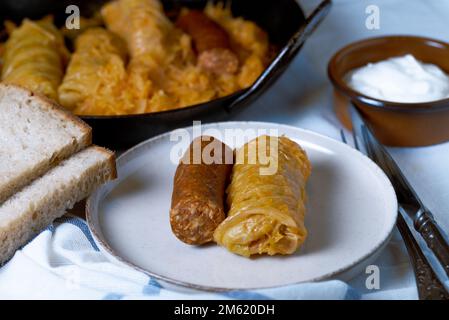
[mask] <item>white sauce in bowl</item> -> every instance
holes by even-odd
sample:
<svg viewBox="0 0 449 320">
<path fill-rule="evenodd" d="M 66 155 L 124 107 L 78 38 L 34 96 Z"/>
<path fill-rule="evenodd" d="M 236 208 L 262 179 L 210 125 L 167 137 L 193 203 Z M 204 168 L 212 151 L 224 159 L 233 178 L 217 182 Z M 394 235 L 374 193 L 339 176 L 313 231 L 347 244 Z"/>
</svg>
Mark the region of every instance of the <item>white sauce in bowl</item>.
<svg viewBox="0 0 449 320">
<path fill-rule="evenodd" d="M 367 96 L 378 99 L 392 102 L 409 103 L 416 103 L 429 102 L 449 98 L 449 76 L 442 71 L 438 66 L 421 62 L 417 60 L 414 56 L 408 54 L 404 56 L 392 58 L 378 62 L 369 64 L 360 68 L 353 70 L 346 75 L 346 81 L 351 88 Z"/>
</svg>

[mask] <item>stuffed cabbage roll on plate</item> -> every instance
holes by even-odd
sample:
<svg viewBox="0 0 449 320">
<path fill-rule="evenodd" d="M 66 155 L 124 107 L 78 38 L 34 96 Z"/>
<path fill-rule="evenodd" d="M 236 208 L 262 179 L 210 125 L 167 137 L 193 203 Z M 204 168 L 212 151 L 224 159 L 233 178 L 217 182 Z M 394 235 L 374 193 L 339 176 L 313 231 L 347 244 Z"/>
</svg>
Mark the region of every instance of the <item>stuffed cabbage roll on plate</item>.
<svg viewBox="0 0 449 320">
<path fill-rule="evenodd" d="M 230 208 L 227 218 L 219 225 L 214 234 L 215 241 L 238 255 L 249 256 L 256 254 L 293 254 L 305 240 L 307 233 L 304 222 L 306 194 L 305 189 L 306 183 L 311 171 L 311 165 L 304 150 L 297 144 L 286 137 L 259 136 L 236 151 L 236 157 L 230 184 L 227 191 L 227 201 Z"/>
</svg>

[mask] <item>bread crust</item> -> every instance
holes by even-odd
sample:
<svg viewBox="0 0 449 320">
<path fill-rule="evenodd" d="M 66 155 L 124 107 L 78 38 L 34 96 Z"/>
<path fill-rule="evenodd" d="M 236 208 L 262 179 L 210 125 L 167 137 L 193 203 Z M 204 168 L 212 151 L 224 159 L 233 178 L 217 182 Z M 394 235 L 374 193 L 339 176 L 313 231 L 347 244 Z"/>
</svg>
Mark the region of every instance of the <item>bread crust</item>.
<svg viewBox="0 0 449 320">
<path fill-rule="evenodd" d="M 96 145 L 92 145 L 91 148 L 94 148 L 100 152 L 105 154 L 108 158 L 108 162 L 111 167 L 111 179 L 116 179 L 117 177 L 116 157 L 115 152 L 108 149 L 104 147 L 101 147 Z"/>
<path fill-rule="evenodd" d="M 16 85 L 6 84 L 0 84 L 0 97 L 11 97 L 19 101 L 28 106 L 31 103 L 39 105 L 40 110 L 45 113 L 53 116 L 57 121 L 66 122 L 77 131 L 76 140 L 68 141 L 58 149 L 55 149 L 52 157 L 35 164 L 27 169 L 11 178 L 10 180 L 0 186 L 0 204 L 7 200 L 11 196 L 33 180 L 37 178 L 53 167 L 57 165 L 63 160 L 69 157 L 73 154 L 87 147 L 92 144 L 92 130 L 90 126 L 74 115 L 60 106 L 54 101 L 39 94 L 35 94 L 24 88 Z"/>
<path fill-rule="evenodd" d="M 83 143 L 87 146 L 92 144 L 92 128 L 86 123 L 78 117 L 73 114 L 61 106 L 55 101 L 46 97 L 44 95 L 32 92 L 25 88 L 21 86 L 10 84 L 0 83 L 0 90 L 4 90 L 6 91 L 11 90 L 15 90 L 25 95 L 29 98 L 33 98 L 38 100 L 42 105 L 45 108 L 59 114 L 68 121 L 73 123 L 81 129 L 85 136 Z"/>
<path fill-rule="evenodd" d="M 45 153 L 45 157 L 35 162 L 34 165 L 26 163 L 28 169 L 20 171 L 18 175 L 6 180 L 7 184 L 2 184 L 0 191 L 0 209 L 4 209 L 8 212 L 17 215 L 8 227 L 0 227 L 0 265 L 12 256 L 15 250 L 56 218 L 64 214 L 65 210 L 72 207 L 74 203 L 85 197 L 102 183 L 117 177 L 116 165 L 114 152 L 98 146 L 89 147 L 92 143 L 92 128 L 79 118 L 60 106 L 54 101 L 40 94 L 36 94 L 20 86 L 8 84 L 0 84 L 0 97 L 9 97 L 28 107 L 36 106 L 45 115 L 49 114 L 49 118 L 53 118 L 65 128 L 67 123 L 69 134 L 62 140 L 59 146 L 50 149 L 54 154 L 50 156 Z M 44 183 L 50 180 L 43 180 L 53 169 L 57 170 L 61 162 L 65 160 L 69 161 L 78 154 L 92 149 L 100 155 L 99 160 L 88 168 L 80 169 L 79 176 L 74 180 L 74 185 L 64 184 L 60 185 L 61 191 L 54 186 L 50 186 L 51 191 L 46 188 L 36 187 L 35 183 Z M 14 206 L 15 201 L 23 201 L 29 201 L 25 192 L 32 190 L 42 190 L 36 200 L 38 204 L 36 208 L 24 207 L 18 212 L 7 205 Z M 66 171 L 60 169 L 58 179 L 66 175 Z M 26 139 L 33 139 L 32 135 L 27 135 Z M 49 200 L 49 194 L 54 198 Z"/>
<path fill-rule="evenodd" d="M 115 157 L 112 151 L 96 146 L 92 146 L 74 155 L 61 164 L 62 167 L 56 167 L 51 170 L 5 202 L 0 205 L 0 218 L 7 219 L 0 223 L 0 266 L 11 257 L 17 249 L 42 230 L 55 219 L 61 216 L 77 202 L 85 198 L 98 187 L 102 184 L 113 179 L 116 175 Z M 74 158 L 86 152 L 94 157 L 95 163 L 91 162 L 87 165 L 83 165 L 82 169 L 77 168 L 78 176 L 71 175 L 66 179 L 66 166 L 71 162 L 78 161 Z M 54 183 L 55 179 L 49 179 L 48 175 L 55 174 L 55 170 L 59 170 L 58 182 Z M 33 198 L 34 206 L 29 206 L 26 202 L 30 195 L 36 196 L 37 191 L 37 197 Z M 77 166 L 69 165 L 72 169 Z M 41 188 L 45 184 L 48 188 Z M 79 165 L 85 163 L 79 161 Z M 87 159 L 83 157 L 77 159 Z M 49 181 L 53 185 L 48 185 Z"/>
</svg>

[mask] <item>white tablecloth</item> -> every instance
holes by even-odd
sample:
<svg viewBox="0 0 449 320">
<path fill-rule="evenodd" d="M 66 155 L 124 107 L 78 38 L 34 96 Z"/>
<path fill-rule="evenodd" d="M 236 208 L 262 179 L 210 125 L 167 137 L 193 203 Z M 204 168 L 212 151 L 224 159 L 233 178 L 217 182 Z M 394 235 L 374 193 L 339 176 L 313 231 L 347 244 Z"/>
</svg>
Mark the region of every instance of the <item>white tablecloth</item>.
<svg viewBox="0 0 449 320">
<path fill-rule="evenodd" d="M 162 289 L 157 282 L 138 272 L 111 264 L 92 246 L 85 224 L 80 219 L 64 219 L 41 234 L 15 256 L 7 265 L 0 269 L 0 298 L 170 298 L 273 298 L 388 299 L 413 299 L 417 297 L 415 281 L 402 240 L 397 232 L 376 263 L 380 269 L 380 289 L 368 290 L 365 285 L 367 274 L 362 274 L 348 283 L 334 281 L 290 287 L 272 291 L 247 293 L 237 292 L 219 296 L 206 294 L 184 294 Z M 409 34 L 426 36 L 449 41 L 449 29 L 446 24 L 449 13 L 449 1 L 433 0 L 334 0 L 334 6 L 325 21 L 307 42 L 299 55 L 286 72 L 272 88 L 250 107 L 237 116 L 235 120 L 253 120 L 279 122 L 312 130 L 338 139 L 341 126 L 332 111 L 331 88 L 326 72 L 327 63 L 334 52 L 344 45 L 363 38 L 388 34 Z M 393 150 L 394 155 L 424 201 L 433 212 L 445 230 L 449 230 L 449 173 L 446 163 L 449 155 L 449 143 L 431 147 Z M 365 8 L 369 5 L 377 5 L 380 9 L 380 30 L 368 30 L 365 26 Z M 301 4 L 310 12 L 319 0 L 301 0 Z"/>
</svg>

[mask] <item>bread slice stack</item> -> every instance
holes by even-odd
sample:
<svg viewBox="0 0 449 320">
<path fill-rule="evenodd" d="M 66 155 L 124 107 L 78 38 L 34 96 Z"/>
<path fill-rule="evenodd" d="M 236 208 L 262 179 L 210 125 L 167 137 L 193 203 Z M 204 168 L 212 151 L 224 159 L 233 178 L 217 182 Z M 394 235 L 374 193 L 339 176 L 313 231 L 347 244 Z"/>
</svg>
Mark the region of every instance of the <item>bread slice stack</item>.
<svg viewBox="0 0 449 320">
<path fill-rule="evenodd" d="M 61 216 L 77 202 L 85 198 L 103 183 L 116 177 L 114 153 L 101 147 L 91 145 L 92 137 L 90 127 L 79 119 L 61 108 L 51 101 L 16 86 L 0 84 L 0 265 L 9 259 L 19 247 L 23 245 L 55 219 Z"/>
</svg>

